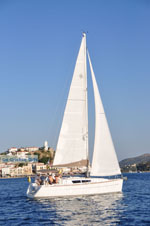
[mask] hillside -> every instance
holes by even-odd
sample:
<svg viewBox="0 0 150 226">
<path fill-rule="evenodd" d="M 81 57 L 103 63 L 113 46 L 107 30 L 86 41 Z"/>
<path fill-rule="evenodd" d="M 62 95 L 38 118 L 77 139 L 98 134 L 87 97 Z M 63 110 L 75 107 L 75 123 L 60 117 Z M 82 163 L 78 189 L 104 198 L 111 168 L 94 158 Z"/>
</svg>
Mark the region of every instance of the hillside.
<svg viewBox="0 0 150 226">
<path fill-rule="evenodd" d="M 138 164 L 142 164 L 140 163 L 144 164 L 150 161 L 150 154 L 144 154 L 136 157 L 124 159 L 125 160 L 120 161 L 120 163 L 119 163 L 121 168 L 124 167 L 135 164 L 137 165 Z"/>
<path fill-rule="evenodd" d="M 45 165 L 48 161 L 51 162 L 52 162 L 54 157 L 54 151 L 51 147 L 48 151 L 42 150 L 35 151 L 33 154 L 38 155 L 38 161 L 41 162 L 45 163 Z"/>
<path fill-rule="evenodd" d="M 39 162 L 43 162 L 45 165 L 47 162 L 52 163 L 54 158 L 55 152 L 53 148 L 48 148 L 48 150 L 46 150 L 42 147 L 40 148 L 39 149 L 39 150 L 34 151 L 30 151 L 25 155 L 36 155 L 38 156 L 38 160 Z M 12 153 L 11 152 L 12 156 L 17 156 L 18 152 L 21 153 L 21 152 L 24 153 L 24 151 L 22 151 L 19 149 L 15 152 Z M 4 151 L 6 152 L 0 153 L 0 155 L 7 155 L 8 153 L 8 151 Z"/>
<path fill-rule="evenodd" d="M 149 172 L 150 170 L 150 154 L 145 154 L 132 158 L 125 159 L 119 162 L 120 166 L 122 172 Z"/>
</svg>

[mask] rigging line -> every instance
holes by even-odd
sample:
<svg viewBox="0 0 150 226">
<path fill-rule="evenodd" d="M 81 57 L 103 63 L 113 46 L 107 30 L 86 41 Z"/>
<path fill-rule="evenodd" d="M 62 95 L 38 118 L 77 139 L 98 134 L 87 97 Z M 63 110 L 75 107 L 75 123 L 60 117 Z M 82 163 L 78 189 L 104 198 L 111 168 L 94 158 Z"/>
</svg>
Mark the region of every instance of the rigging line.
<svg viewBox="0 0 150 226">
<path fill-rule="evenodd" d="M 88 111 L 89 125 L 88 125 L 90 129 L 89 128 L 89 132 L 88 134 L 90 138 L 89 141 L 89 159 L 91 163 L 92 161 L 92 159 L 94 147 L 95 128 L 95 114 L 94 110 L 95 108 L 94 103 L 94 99 L 93 86 L 89 86 L 88 91 L 89 91 L 88 94 L 88 109 L 89 109 Z M 88 74 L 89 75 L 90 75 L 91 71 L 90 70 L 89 60 L 88 57 L 87 58 Z M 92 80 L 91 76 L 89 76 L 88 77 L 88 84 L 92 84 Z M 88 56 L 89 53 L 88 48 L 86 48 L 86 52 L 87 56 Z"/>
</svg>

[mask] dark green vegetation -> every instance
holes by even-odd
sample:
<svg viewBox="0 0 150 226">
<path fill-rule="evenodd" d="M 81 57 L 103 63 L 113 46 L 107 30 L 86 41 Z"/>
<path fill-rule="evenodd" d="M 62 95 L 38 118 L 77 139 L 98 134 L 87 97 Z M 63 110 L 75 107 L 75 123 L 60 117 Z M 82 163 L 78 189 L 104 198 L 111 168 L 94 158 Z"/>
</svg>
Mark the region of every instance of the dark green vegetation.
<svg viewBox="0 0 150 226">
<path fill-rule="evenodd" d="M 145 154 L 137 157 L 125 159 L 121 161 L 120 161 L 119 165 L 120 163 L 121 171 L 124 172 L 145 172 L 150 171 L 150 154 Z"/>
<path fill-rule="evenodd" d="M 39 150 L 35 152 L 34 151 L 34 155 L 38 155 L 38 160 L 39 162 L 43 162 L 45 164 L 49 162 L 52 163 L 52 162 L 54 158 L 54 150 L 50 148 L 48 151 L 43 150 Z"/>
</svg>

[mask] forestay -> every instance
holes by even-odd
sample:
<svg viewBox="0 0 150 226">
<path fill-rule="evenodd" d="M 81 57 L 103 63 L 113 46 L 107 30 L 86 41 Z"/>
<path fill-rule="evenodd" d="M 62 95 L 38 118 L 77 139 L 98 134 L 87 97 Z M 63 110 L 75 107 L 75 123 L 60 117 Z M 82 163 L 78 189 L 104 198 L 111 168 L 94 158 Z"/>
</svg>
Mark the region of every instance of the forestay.
<svg viewBox="0 0 150 226">
<path fill-rule="evenodd" d="M 56 152 L 53 165 L 61 165 L 88 159 L 87 158 L 88 142 L 88 128 L 87 119 L 88 115 L 87 110 L 87 83 L 86 60 L 86 37 L 84 33 L 82 39 L 77 59 L 71 84 L 67 101 L 63 118 L 63 120 L 59 136 L 57 145 Z"/>
</svg>

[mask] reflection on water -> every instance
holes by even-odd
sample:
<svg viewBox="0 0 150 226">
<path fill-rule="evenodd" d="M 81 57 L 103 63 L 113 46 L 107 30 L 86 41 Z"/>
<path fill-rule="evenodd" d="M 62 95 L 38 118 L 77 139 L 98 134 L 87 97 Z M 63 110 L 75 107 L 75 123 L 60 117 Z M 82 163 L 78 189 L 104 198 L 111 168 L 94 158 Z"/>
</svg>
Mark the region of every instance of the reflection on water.
<svg viewBox="0 0 150 226">
<path fill-rule="evenodd" d="M 35 226 L 44 225 L 67 225 L 71 226 L 78 225 L 92 226 L 115 225 L 128 226 L 135 225 L 146 226 L 150 225 L 150 173 L 140 174 L 128 174 L 128 180 L 124 182 L 123 193 L 89 196 L 76 197 L 72 198 L 42 199 L 28 199 L 26 196 L 26 192 L 28 185 L 27 178 L 15 179 L 4 179 L 0 180 L 0 225 L 20 225 L 30 225 Z"/>
<path fill-rule="evenodd" d="M 61 224 L 59 223 L 66 225 L 99 225 L 97 224 L 104 225 L 116 225 L 116 223 L 119 223 L 119 219 L 121 215 L 122 211 L 121 202 L 123 195 L 122 193 L 117 193 L 115 194 L 99 195 L 91 196 L 87 196 L 81 197 L 53 199 L 45 200 L 47 199 L 41 199 L 35 200 L 38 202 L 43 206 L 47 207 L 47 211 L 51 211 L 52 209 L 56 211 L 56 213 L 54 221 L 55 224 Z"/>
</svg>

